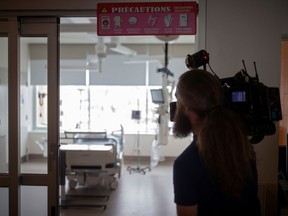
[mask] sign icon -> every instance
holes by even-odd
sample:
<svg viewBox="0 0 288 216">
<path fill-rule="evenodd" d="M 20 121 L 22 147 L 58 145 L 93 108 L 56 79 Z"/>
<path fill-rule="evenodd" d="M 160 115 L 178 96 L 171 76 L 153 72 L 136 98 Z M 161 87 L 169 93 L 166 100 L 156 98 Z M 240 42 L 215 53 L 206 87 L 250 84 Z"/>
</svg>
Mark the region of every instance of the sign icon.
<svg viewBox="0 0 288 216">
<path fill-rule="evenodd" d="M 165 25 L 167 28 L 171 26 L 173 20 L 173 16 L 170 14 L 169 14 L 164 17 L 164 21 Z"/>
<path fill-rule="evenodd" d="M 181 27 L 187 27 L 188 25 L 188 19 L 187 14 L 180 14 L 179 17 L 180 15 L 180 20 L 179 18 L 180 22 L 179 24 L 180 26 Z"/>
<path fill-rule="evenodd" d="M 101 23 L 102 29 L 110 29 L 110 17 L 108 16 L 103 16 L 101 19 Z"/>
<path fill-rule="evenodd" d="M 104 7 L 101 11 L 101 13 L 107 13 L 107 9 L 105 8 Z"/>
<path fill-rule="evenodd" d="M 154 27 L 158 18 L 156 15 L 149 15 L 147 22 L 147 25 L 152 27 L 153 25 Z"/>
<path fill-rule="evenodd" d="M 114 19 L 114 27 L 117 28 L 121 28 L 121 26 L 122 20 L 120 16 L 115 16 Z"/>
<path fill-rule="evenodd" d="M 135 25 L 137 22 L 137 18 L 134 16 L 133 16 L 129 18 L 128 21 L 131 25 Z"/>
</svg>

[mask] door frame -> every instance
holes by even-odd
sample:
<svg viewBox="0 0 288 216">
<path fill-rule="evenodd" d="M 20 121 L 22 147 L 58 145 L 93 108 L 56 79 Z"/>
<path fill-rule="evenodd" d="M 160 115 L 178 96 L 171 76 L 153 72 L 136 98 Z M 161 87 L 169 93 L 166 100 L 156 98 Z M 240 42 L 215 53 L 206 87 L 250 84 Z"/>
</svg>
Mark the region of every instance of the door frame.
<svg viewBox="0 0 288 216">
<path fill-rule="evenodd" d="M 15 17 L 1 18 L 0 27 L 1 25 L 0 35 L 8 35 L 8 111 L 9 109 L 8 118 L 8 164 L 9 168 L 8 173 L 0 174 L 0 186 L 9 188 L 9 215 L 21 215 L 21 186 L 47 186 L 47 201 L 48 215 L 54 216 L 59 215 L 59 185 L 58 181 L 59 177 L 58 168 L 59 128 L 59 90 L 60 86 L 59 79 L 59 18 L 57 17 Z M 47 139 L 48 155 L 47 159 L 48 163 L 48 167 L 47 174 L 39 174 L 21 173 L 20 164 L 21 160 L 20 156 L 20 118 L 20 105 L 20 36 L 37 37 L 47 37 L 48 58 L 47 67 L 48 110 L 48 118 Z"/>
</svg>

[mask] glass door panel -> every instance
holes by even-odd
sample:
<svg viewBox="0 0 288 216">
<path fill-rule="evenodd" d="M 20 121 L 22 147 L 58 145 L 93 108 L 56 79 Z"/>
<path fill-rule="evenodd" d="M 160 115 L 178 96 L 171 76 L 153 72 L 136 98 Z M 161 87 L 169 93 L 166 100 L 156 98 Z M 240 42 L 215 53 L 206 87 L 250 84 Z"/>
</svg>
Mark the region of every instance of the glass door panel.
<svg viewBox="0 0 288 216">
<path fill-rule="evenodd" d="M 59 63 L 58 23 L 58 18 L 53 17 L 39 18 L 38 17 L 32 18 L 20 18 L 20 26 L 21 24 L 19 39 L 20 57 L 19 96 L 18 104 L 20 109 L 19 122 L 19 145 L 19 155 L 21 164 L 20 173 L 20 193 L 21 215 L 38 215 L 42 216 L 51 215 L 58 215 L 59 196 L 58 173 L 59 111 L 58 113 L 59 105 L 59 77 L 58 73 Z"/>
<path fill-rule="evenodd" d="M 45 186 L 21 186 L 21 216 L 30 216 L 34 215 L 41 216 L 47 216 L 47 198 L 48 188 Z M 29 197 L 29 199 L 26 198 Z"/>
<path fill-rule="evenodd" d="M 9 200 L 8 188 L 6 188 L 0 187 L 0 207 L 1 213 L 0 215 L 3 216 L 8 216 L 9 214 L 8 200 Z"/>
<path fill-rule="evenodd" d="M 21 124 L 21 161 L 21 173 L 36 173 L 47 174 L 47 158 L 48 154 L 47 141 L 48 115 L 47 111 L 48 103 L 47 96 L 48 98 L 47 89 L 47 64 L 48 66 L 47 57 L 47 38 L 43 37 L 21 37 L 20 40 L 21 51 L 20 56 L 20 74 L 21 72 L 20 81 L 20 102 L 21 110 L 20 114 Z"/>
<path fill-rule="evenodd" d="M 8 164 L 9 160 L 8 151 L 8 37 L 0 37 L 0 176 L 7 176 L 8 174 L 9 168 Z M 0 216 L 9 216 L 9 192 L 8 187 L 0 187 Z"/>
<path fill-rule="evenodd" d="M 0 159 L 0 173 L 8 173 L 8 140 L 8 38 L 6 37 L 0 37 L 0 106 Z"/>
</svg>

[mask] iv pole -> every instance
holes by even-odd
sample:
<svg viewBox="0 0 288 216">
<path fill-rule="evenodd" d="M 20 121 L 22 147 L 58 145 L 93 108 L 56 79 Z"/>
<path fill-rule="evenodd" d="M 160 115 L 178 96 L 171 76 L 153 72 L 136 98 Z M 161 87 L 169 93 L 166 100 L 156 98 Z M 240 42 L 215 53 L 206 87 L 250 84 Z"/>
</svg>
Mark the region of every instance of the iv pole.
<svg viewBox="0 0 288 216">
<path fill-rule="evenodd" d="M 168 143 L 168 91 L 167 93 L 168 77 L 169 75 L 173 76 L 173 72 L 172 74 L 168 69 L 168 42 L 165 42 L 165 55 L 164 68 L 158 70 L 159 72 L 163 72 L 162 77 L 162 88 L 164 99 L 164 103 L 160 105 L 159 110 L 159 120 L 158 145 L 167 145 Z"/>
<path fill-rule="evenodd" d="M 166 40 L 165 45 L 165 57 L 164 68 L 160 69 L 158 69 L 158 72 L 163 72 L 162 79 L 162 85 L 164 100 L 164 104 L 161 104 L 159 108 L 159 120 L 158 139 L 157 146 L 163 145 L 167 145 L 168 143 L 168 94 L 167 89 L 168 77 L 169 75 L 173 76 L 173 73 L 168 70 L 168 43 Z M 138 129 L 137 138 L 137 161 L 138 163 L 136 167 L 134 168 L 130 166 L 127 167 L 127 171 L 128 170 L 130 174 L 134 172 L 145 174 L 145 170 L 151 171 L 150 170 L 152 169 L 149 167 L 141 168 L 140 165 L 140 138 L 139 131 Z M 137 119 L 139 125 L 139 119 Z M 162 154 L 162 158 L 163 160 L 163 156 Z"/>
<path fill-rule="evenodd" d="M 133 172 L 139 173 L 146 174 L 145 170 L 151 171 L 151 169 L 150 167 L 146 167 L 142 168 L 140 166 L 140 135 L 139 130 L 140 118 L 139 103 L 139 99 L 138 101 L 138 110 L 136 111 L 132 111 L 132 119 L 138 120 L 137 121 L 138 126 L 137 137 L 137 144 L 136 148 L 137 152 L 137 166 L 135 167 L 128 166 L 127 168 L 127 172 L 128 170 L 130 174 Z"/>
</svg>

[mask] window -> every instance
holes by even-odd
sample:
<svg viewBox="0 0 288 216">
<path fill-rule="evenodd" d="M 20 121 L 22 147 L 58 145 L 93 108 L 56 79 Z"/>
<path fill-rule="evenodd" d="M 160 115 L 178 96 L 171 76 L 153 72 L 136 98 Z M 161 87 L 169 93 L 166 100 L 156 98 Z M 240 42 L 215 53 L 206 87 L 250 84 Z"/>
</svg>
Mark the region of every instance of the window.
<svg viewBox="0 0 288 216">
<path fill-rule="evenodd" d="M 38 128 L 42 128 L 47 127 L 47 86 L 36 86 L 36 91 L 37 93 L 36 98 L 37 96 L 36 111 L 36 125 Z"/>
<path fill-rule="evenodd" d="M 119 129 L 120 124 L 123 126 L 126 133 L 134 133 L 138 131 L 142 133 L 155 133 L 157 129 L 158 119 L 157 109 L 159 105 L 153 103 L 151 97 L 150 89 L 161 88 L 160 86 L 147 87 L 143 86 L 76 86 L 60 86 L 60 130 L 67 130 L 79 129 L 84 130 L 110 130 Z M 37 98 L 36 102 L 37 115 L 36 128 L 45 128 L 48 120 L 43 118 L 43 113 L 47 112 L 47 91 L 46 86 L 37 86 L 36 89 Z M 138 120 L 132 118 L 132 111 L 136 111 L 140 111 L 140 119 Z"/>
</svg>

